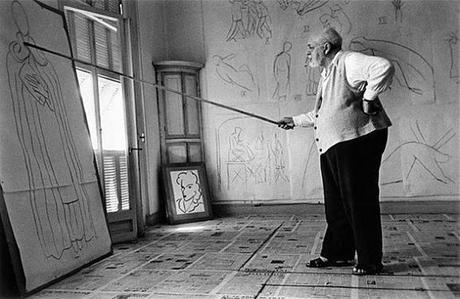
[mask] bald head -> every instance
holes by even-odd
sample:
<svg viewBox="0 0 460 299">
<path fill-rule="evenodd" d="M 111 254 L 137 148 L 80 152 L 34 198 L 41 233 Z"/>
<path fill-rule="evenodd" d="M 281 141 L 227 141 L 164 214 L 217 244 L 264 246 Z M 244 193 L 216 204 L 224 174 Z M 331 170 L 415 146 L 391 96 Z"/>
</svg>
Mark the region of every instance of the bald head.
<svg viewBox="0 0 460 299">
<path fill-rule="evenodd" d="M 330 27 L 321 32 L 315 39 L 316 43 L 323 43 L 328 42 L 331 46 L 331 50 L 340 50 L 342 46 L 342 38 L 338 32 L 334 29 L 334 28 Z"/>
</svg>

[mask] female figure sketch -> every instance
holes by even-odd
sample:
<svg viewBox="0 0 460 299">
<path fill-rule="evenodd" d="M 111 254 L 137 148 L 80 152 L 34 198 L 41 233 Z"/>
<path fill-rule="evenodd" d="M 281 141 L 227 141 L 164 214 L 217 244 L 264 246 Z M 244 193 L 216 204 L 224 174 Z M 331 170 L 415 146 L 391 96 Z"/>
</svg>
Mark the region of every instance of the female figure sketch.
<svg viewBox="0 0 460 299">
<path fill-rule="evenodd" d="M 257 91 L 257 94 L 259 94 L 259 88 L 257 84 L 256 80 L 248 65 L 244 64 L 240 65 L 237 68 L 228 61 L 234 59 L 236 54 L 230 54 L 224 57 L 218 55 L 214 55 L 213 58 L 216 69 L 216 72 L 219 78 L 225 82 L 235 87 L 239 88 L 242 96 L 246 96 L 247 92 L 252 92 Z"/>
<path fill-rule="evenodd" d="M 273 74 L 275 78 L 276 83 L 276 87 L 272 97 L 275 100 L 286 100 L 288 95 L 290 82 L 290 77 L 291 57 L 289 52 L 292 48 L 292 44 L 287 40 L 283 45 L 283 51 L 276 55 L 273 65 Z"/>
<path fill-rule="evenodd" d="M 177 214 L 183 214 L 200 212 L 204 212 L 204 203 L 198 177 L 193 171 L 189 171 L 179 173 L 176 179 L 176 183 L 180 186 L 181 190 L 181 197 L 176 200 Z"/>
<path fill-rule="evenodd" d="M 34 40 L 30 35 L 27 15 L 19 2 L 13 1 L 11 5 L 12 15 L 17 28 L 16 39 L 10 42 L 6 60 L 7 70 L 13 111 L 18 139 L 27 172 L 26 179 L 33 219 L 40 244 L 46 257 L 60 259 L 66 249 L 73 248 L 77 254 L 84 244 L 96 236 L 89 208 L 89 199 L 86 191 L 82 186 L 82 170 L 73 140 L 58 76 L 53 66 L 42 53 L 25 45 L 24 41 L 34 45 Z M 70 178 L 71 184 L 61 177 L 63 165 L 67 171 L 66 177 Z"/>
</svg>

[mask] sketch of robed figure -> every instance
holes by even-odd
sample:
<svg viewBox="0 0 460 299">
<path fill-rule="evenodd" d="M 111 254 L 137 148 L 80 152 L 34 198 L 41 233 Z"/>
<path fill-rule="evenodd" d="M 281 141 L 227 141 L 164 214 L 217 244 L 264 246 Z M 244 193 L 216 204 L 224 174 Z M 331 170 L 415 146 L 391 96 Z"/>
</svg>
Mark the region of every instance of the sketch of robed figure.
<svg viewBox="0 0 460 299">
<path fill-rule="evenodd" d="M 283 43 L 283 51 L 276 55 L 273 65 L 273 74 L 276 82 L 276 86 L 272 98 L 275 100 L 286 100 L 288 95 L 290 82 L 291 57 L 289 53 L 293 45 L 287 41 Z"/>
<path fill-rule="evenodd" d="M 88 194 L 82 185 L 83 181 L 82 169 L 73 139 L 58 75 L 52 64 L 43 53 L 25 45 L 24 41 L 34 45 L 34 40 L 30 35 L 27 15 L 19 2 L 13 1 L 11 7 L 12 14 L 17 28 L 16 39 L 10 42 L 6 60 L 7 70 L 12 104 L 17 136 L 25 165 L 28 196 L 34 219 L 35 227 L 41 247 L 46 257 L 60 259 L 66 249 L 73 248 L 76 254 L 83 248 L 85 242 L 92 240 L 95 236 L 95 229 L 90 211 Z M 62 177 L 63 166 L 67 172 L 67 179 Z M 68 177 L 71 182 L 69 187 Z"/>
</svg>

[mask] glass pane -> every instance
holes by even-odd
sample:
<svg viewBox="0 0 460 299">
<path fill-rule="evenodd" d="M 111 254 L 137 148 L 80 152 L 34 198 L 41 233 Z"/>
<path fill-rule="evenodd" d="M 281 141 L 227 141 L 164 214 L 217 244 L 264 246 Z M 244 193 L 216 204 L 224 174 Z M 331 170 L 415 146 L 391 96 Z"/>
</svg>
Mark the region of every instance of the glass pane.
<svg viewBox="0 0 460 299">
<path fill-rule="evenodd" d="M 165 94 L 165 105 L 166 115 L 165 113 L 166 121 L 166 135 L 184 135 L 184 122 L 182 100 L 182 95 L 166 91 Z M 181 80 L 180 75 L 171 75 L 167 74 L 164 78 L 164 83 L 167 88 L 181 92 Z"/>
<path fill-rule="evenodd" d="M 195 100 L 187 98 L 186 103 L 187 119 L 187 123 L 188 135 L 199 135 L 199 118 L 198 107 L 199 103 Z M 185 75 L 185 93 L 189 95 L 197 96 L 196 83 L 196 77 L 191 75 Z"/>
<path fill-rule="evenodd" d="M 188 148 L 188 152 L 189 162 L 201 162 L 201 144 L 199 143 L 189 143 Z"/>
<path fill-rule="evenodd" d="M 127 147 L 126 141 L 127 137 L 126 132 L 125 109 L 123 100 L 121 83 L 116 81 L 99 76 L 98 80 L 100 103 L 100 111 L 102 135 L 102 144 L 103 150 L 113 150 L 126 152 Z"/>
<path fill-rule="evenodd" d="M 90 133 L 92 145 L 94 150 L 98 150 L 96 116 L 94 99 L 93 78 L 91 73 L 83 70 L 77 69 L 77 75 L 79 83 L 82 98 Z"/>
<path fill-rule="evenodd" d="M 102 150 L 104 165 L 104 175 L 105 197 L 108 212 L 115 212 L 121 210 L 126 210 L 130 209 L 129 202 L 128 177 L 127 156 L 127 135 L 125 115 L 125 108 L 122 94 L 122 87 L 120 82 L 100 76 L 98 77 L 99 99 L 101 126 Z"/>
<path fill-rule="evenodd" d="M 187 158 L 186 145 L 185 143 L 176 144 L 178 143 L 171 145 L 167 145 L 168 158 L 168 162 L 171 163 L 183 163 L 187 162 Z"/>
</svg>

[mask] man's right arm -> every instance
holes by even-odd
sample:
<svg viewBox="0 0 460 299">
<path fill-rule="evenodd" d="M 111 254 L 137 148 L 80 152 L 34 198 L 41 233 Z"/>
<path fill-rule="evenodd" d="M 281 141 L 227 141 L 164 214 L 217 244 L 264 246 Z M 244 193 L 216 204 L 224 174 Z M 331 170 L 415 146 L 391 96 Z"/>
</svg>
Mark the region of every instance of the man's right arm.
<svg viewBox="0 0 460 299">
<path fill-rule="evenodd" d="M 295 127 L 312 127 L 314 124 L 314 111 L 310 111 L 310 112 L 303 114 L 298 115 L 291 117 L 285 117 L 279 121 L 278 122 L 278 126 L 282 128 L 287 130 L 292 129 Z"/>
</svg>

